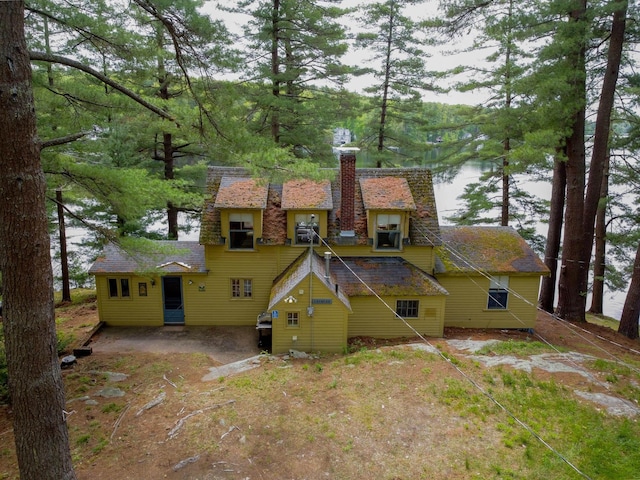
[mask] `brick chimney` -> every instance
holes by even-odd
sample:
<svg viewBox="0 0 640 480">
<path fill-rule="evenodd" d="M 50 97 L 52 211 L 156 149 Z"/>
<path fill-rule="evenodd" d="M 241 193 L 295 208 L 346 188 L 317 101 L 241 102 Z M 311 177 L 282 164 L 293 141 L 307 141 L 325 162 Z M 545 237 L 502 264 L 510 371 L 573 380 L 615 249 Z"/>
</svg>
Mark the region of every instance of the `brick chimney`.
<svg viewBox="0 0 640 480">
<path fill-rule="evenodd" d="M 355 237 L 354 227 L 355 223 L 355 207 L 354 203 L 355 197 L 356 152 L 360 149 L 354 148 L 340 148 L 340 183 L 341 191 L 340 220 L 341 230 L 340 235 L 343 237 Z"/>
</svg>

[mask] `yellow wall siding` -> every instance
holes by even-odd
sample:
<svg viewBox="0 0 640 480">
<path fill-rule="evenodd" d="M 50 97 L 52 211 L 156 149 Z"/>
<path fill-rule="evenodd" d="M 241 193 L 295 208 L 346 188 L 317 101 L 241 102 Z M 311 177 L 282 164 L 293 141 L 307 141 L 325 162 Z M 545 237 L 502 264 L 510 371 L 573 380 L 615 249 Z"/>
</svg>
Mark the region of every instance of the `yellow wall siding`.
<svg viewBox="0 0 640 480">
<path fill-rule="evenodd" d="M 150 280 L 142 277 L 122 275 L 96 275 L 96 291 L 99 308 L 99 319 L 109 325 L 118 326 L 163 326 L 162 288 L 158 280 L 153 287 Z M 109 298 L 108 278 L 128 278 L 131 296 L 127 298 Z M 147 297 L 140 296 L 138 286 L 141 282 L 147 285 Z"/>
<path fill-rule="evenodd" d="M 347 346 L 347 319 L 348 311 L 345 305 L 333 296 L 331 292 L 314 276 L 312 290 L 313 298 L 332 298 L 332 304 L 313 304 L 314 311 L 312 317 L 307 316 L 307 308 L 309 304 L 309 282 L 308 277 L 292 289 L 292 293 L 298 301 L 292 305 L 280 301 L 273 310 L 278 312 L 278 316 L 272 321 L 272 354 L 287 353 L 290 349 L 309 352 L 341 352 Z M 298 312 L 299 327 L 288 327 L 287 312 Z"/>
<path fill-rule="evenodd" d="M 267 309 L 272 285 L 277 275 L 302 253 L 302 249 L 265 246 L 260 246 L 254 251 L 227 251 L 224 246 L 216 247 L 206 246 L 206 263 L 209 273 L 205 281 L 205 292 L 196 291 L 193 298 L 198 306 L 189 312 L 187 323 L 194 325 L 255 325 L 257 315 Z M 252 298 L 231 298 L 231 278 L 242 279 L 250 279 L 252 283 Z"/>
<path fill-rule="evenodd" d="M 540 279 L 540 275 L 522 276 L 510 276 L 507 310 L 487 310 L 489 279 L 482 276 L 452 276 L 437 276 L 440 283 L 450 294 L 447 304 L 444 322 L 445 327 L 450 326 L 472 328 L 534 328 L 537 314 L 536 308 Z M 513 292 L 523 297 L 526 301 L 519 299 Z"/>
<path fill-rule="evenodd" d="M 213 325 L 215 318 L 215 310 L 211 309 L 208 304 L 207 299 L 210 294 L 212 286 L 211 277 L 207 275 L 191 275 L 187 274 L 182 276 L 182 288 L 184 311 L 184 317 L 185 325 Z"/>
<path fill-rule="evenodd" d="M 195 291 L 194 296 L 185 298 L 185 307 L 194 298 L 195 306 L 190 304 L 185 312 L 187 324 L 198 325 L 253 325 L 258 314 L 266 310 L 273 280 L 299 256 L 307 247 L 277 246 L 259 246 L 253 252 L 228 251 L 225 246 L 206 246 L 206 265 L 210 272 L 204 281 L 206 292 Z M 432 270 L 433 256 L 431 248 L 405 246 L 401 256 L 415 265 L 428 272 Z M 252 279 L 254 297 L 250 300 L 231 298 L 230 284 L 231 278 Z M 335 252 L 341 256 L 386 256 L 387 252 L 374 252 L 370 246 L 334 247 Z M 313 250 L 322 255 L 327 247 L 319 246 Z M 441 330 L 431 330 L 435 336 L 441 335 Z M 191 286 L 185 285 L 185 296 Z M 442 324 L 442 316 L 436 323 Z"/>
<path fill-rule="evenodd" d="M 403 322 L 394 315 L 396 300 L 405 298 L 383 297 L 383 299 L 390 309 L 385 306 L 376 297 L 363 296 L 350 298 L 353 313 L 349 316 L 348 337 L 363 336 L 368 336 L 380 338 L 412 337 L 417 334 Z M 419 312 L 417 318 L 406 318 L 407 322 L 421 335 L 441 337 L 443 333 L 443 325 L 445 304 L 447 296 L 436 296 L 413 298 L 406 298 L 411 300 L 415 299 L 419 300 Z"/>
</svg>

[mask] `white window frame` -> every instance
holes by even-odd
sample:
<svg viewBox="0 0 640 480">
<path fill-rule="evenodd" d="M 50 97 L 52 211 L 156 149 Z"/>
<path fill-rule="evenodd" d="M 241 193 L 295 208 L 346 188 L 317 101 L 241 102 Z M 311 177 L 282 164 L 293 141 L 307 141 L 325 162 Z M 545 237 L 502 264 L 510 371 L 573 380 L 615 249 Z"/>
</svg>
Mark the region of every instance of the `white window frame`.
<svg viewBox="0 0 640 480">
<path fill-rule="evenodd" d="M 294 213 L 294 244 L 299 245 L 310 245 L 312 241 L 314 245 L 318 245 L 320 240 L 319 235 L 319 224 L 316 220 L 319 218 L 319 214 L 305 213 Z M 312 215 L 316 216 L 312 222 Z"/>
<path fill-rule="evenodd" d="M 231 294 L 231 299 L 253 299 L 253 290 L 252 279 L 240 278 L 230 278 Z"/>
<path fill-rule="evenodd" d="M 396 314 L 403 318 L 419 318 L 419 300 L 409 299 L 402 299 L 400 300 L 396 300 Z"/>
<path fill-rule="evenodd" d="M 229 249 L 236 250 L 250 250 L 254 248 L 254 217 L 253 213 L 229 213 Z M 243 238 L 242 242 L 236 244 L 237 240 L 236 237 Z M 245 245 L 245 244 L 249 238 L 252 244 L 249 246 Z M 239 224 L 236 229 L 231 227 L 233 223 Z"/>
<path fill-rule="evenodd" d="M 508 308 L 509 294 L 509 276 L 501 275 L 503 276 L 491 276 L 490 281 L 489 290 L 487 300 L 487 310 L 505 310 Z"/>
<path fill-rule="evenodd" d="M 287 328 L 299 328 L 300 324 L 299 322 L 300 318 L 300 315 L 298 311 L 288 311 L 287 313 L 286 311 L 287 319 Z"/>
<path fill-rule="evenodd" d="M 402 221 L 402 215 L 399 213 L 376 213 L 375 228 L 375 236 L 374 240 L 376 249 L 387 250 L 400 250 L 402 242 L 402 233 L 401 229 Z"/>
</svg>

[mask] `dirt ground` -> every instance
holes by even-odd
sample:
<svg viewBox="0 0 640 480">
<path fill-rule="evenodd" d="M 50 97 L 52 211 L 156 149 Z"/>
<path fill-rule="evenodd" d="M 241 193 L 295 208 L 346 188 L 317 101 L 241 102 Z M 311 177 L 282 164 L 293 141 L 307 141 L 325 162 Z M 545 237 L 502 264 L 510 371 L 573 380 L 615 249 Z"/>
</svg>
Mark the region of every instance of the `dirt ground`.
<svg viewBox="0 0 640 480">
<path fill-rule="evenodd" d="M 74 368 L 64 369 L 71 450 L 78 478 L 96 480 L 182 479 L 186 480 L 251 479 L 453 479 L 482 478 L 488 467 L 477 462 L 495 448 L 499 453 L 504 432 L 490 426 L 468 423 L 457 400 L 440 398 L 457 376 L 451 365 L 432 353 L 421 357 L 408 345 L 418 343 L 430 351 L 439 351 L 466 361 L 473 354 L 451 340 L 481 342 L 493 340 L 542 340 L 570 351 L 602 358 L 614 357 L 640 359 L 640 343 L 623 338 L 609 328 L 591 324 L 577 327 L 559 322 L 541 313 L 534 334 L 522 331 L 447 329 L 442 339 L 376 342 L 367 338 L 358 339 L 358 345 L 385 352 L 363 363 L 338 354 L 299 359 L 264 355 L 253 361 L 253 368 L 240 374 L 216 377 L 211 370 L 258 354 L 253 329 L 236 329 L 168 327 L 151 332 L 141 329 L 104 329 L 92 338 L 93 354 L 80 358 Z M 59 327 L 74 333 L 72 348 L 84 342 L 98 321 L 94 304 L 58 311 Z M 18 479 L 9 407 L 0 407 L 0 479 Z M 552 372 L 535 367 L 539 378 L 551 377 L 566 388 L 604 394 L 611 393 L 600 374 L 593 372 L 593 379 L 571 371 Z M 470 477 L 469 469 L 480 472 Z"/>
<path fill-rule="evenodd" d="M 90 345 L 94 353 L 115 353 L 122 354 L 136 352 L 171 354 L 180 353 L 198 353 L 208 355 L 212 360 L 221 364 L 227 364 L 245 359 L 259 354 L 260 350 L 257 345 L 257 335 L 255 327 L 251 326 L 231 327 L 204 327 L 167 326 L 163 327 L 105 327 L 99 330 L 92 338 Z"/>
</svg>

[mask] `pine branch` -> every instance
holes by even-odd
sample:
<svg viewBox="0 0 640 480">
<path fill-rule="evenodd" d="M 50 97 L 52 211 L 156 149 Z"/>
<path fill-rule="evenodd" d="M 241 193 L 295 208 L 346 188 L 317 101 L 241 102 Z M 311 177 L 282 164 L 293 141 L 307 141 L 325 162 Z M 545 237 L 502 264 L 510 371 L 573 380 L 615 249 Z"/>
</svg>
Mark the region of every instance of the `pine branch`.
<svg viewBox="0 0 640 480">
<path fill-rule="evenodd" d="M 175 122 L 175 118 L 160 108 L 148 102 L 134 92 L 103 74 L 77 61 L 64 57 L 56 55 L 39 52 L 29 52 L 31 61 L 41 61 L 51 63 L 56 63 L 75 68 L 88 74 L 96 78 L 106 84 L 119 91 L 144 107 L 165 119 Z"/>
</svg>

